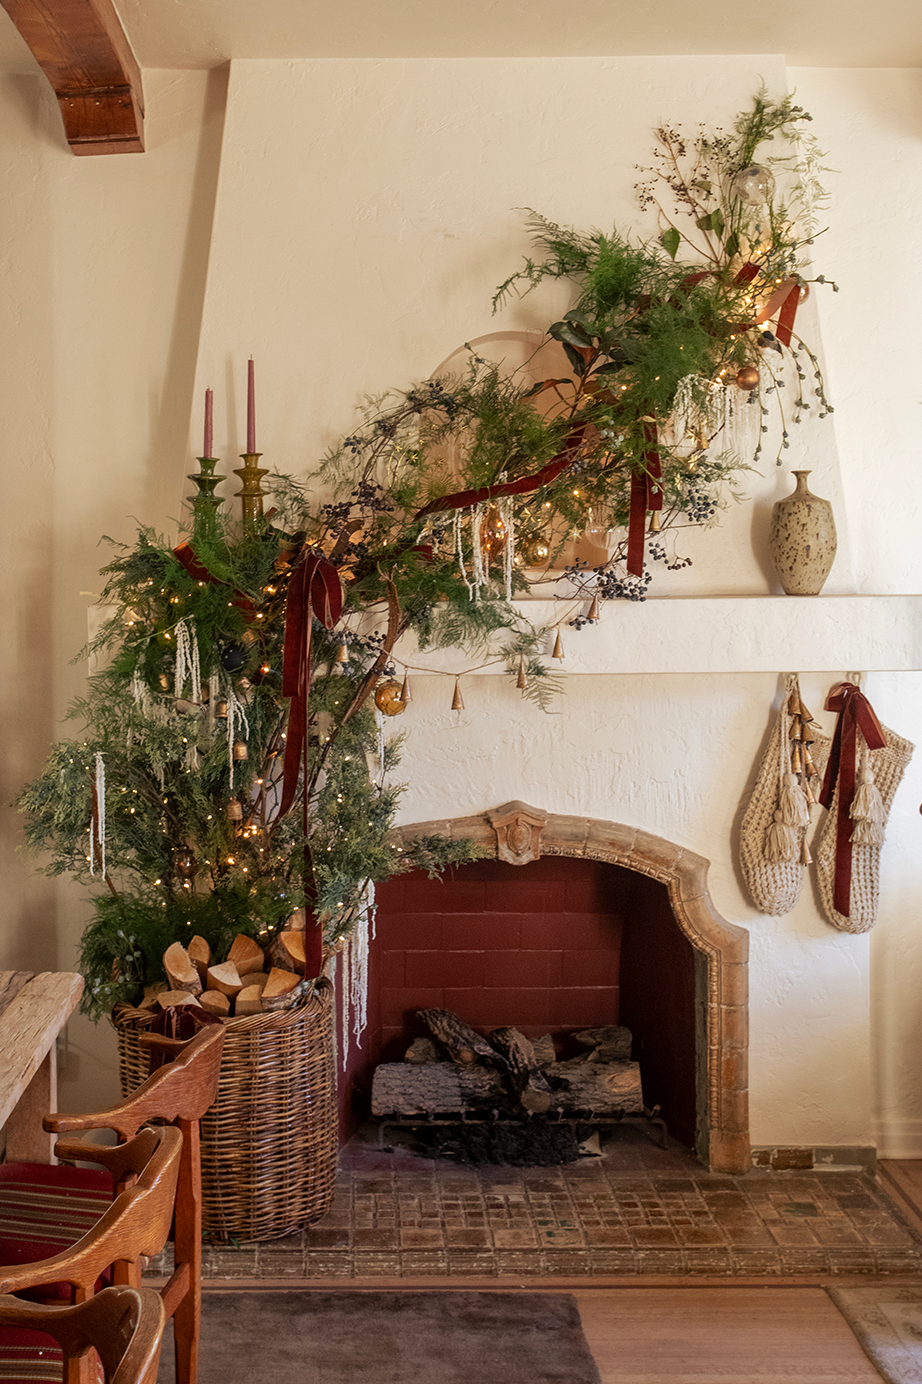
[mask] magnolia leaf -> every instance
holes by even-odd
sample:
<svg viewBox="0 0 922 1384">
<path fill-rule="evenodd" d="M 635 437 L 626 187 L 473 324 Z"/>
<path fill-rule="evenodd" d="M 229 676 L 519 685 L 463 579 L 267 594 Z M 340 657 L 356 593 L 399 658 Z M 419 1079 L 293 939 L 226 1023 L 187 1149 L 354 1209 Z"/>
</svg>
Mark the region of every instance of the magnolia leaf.
<svg viewBox="0 0 922 1384">
<path fill-rule="evenodd" d="M 548 334 L 553 338 L 576 347 L 585 349 L 591 348 L 593 344 L 592 339 L 584 329 L 572 322 L 565 320 L 561 320 L 551 325 L 548 330 Z"/>
<path fill-rule="evenodd" d="M 670 227 L 661 234 L 660 241 L 664 248 L 673 260 L 675 260 L 681 239 L 679 231 L 674 227 Z"/>
<path fill-rule="evenodd" d="M 547 389 L 560 385 L 570 384 L 572 382 L 567 378 L 561 379 L 547 379 L 537 383 L 527 390 L 522 393 L 520 397 L 524 399 L 528 399 L 533 397 Z"/>
<path fill-rule="evenodd" d="M 710 220 L 711 229 L 715 231 L 718 236 L 722 236 L 725 228 L 725 221 L 721 209 L 717 208 L 711 213 Z"/>
<path fill-rule="evenodd" d="M 740 250 L 740 242 L 739 237 L 736 232 L 732 232 L 728 237 L 725 244 L 725 251 L 729 259 L 732 258 L 738 254 Z"/>
<path fill-rule="evenodd" d="M 562 339 L 561 343 L 575 374 L 580 377 L 584 376 L 586 372 L 586 364 L 583 356 L 580 351 L 566 341 Z"/>
</svg>

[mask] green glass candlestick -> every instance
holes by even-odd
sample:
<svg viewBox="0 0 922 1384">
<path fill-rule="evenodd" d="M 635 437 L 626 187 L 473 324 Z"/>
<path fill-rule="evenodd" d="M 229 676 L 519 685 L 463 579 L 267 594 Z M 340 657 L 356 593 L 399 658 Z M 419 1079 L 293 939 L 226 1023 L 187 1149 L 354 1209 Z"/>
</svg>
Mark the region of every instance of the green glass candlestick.
<svg viewBox="0 0 922 1384">
<path fill-rule="evenodd" d="M 196 484 L 198 493 L 192 498 L 191 505 L 193 513 L 193 533 L 200 535 L 214 535 L 217 530 L 217 509 L 223 503 L 222 499 L 214 494 L 215 486 L 226 477 L 213 471 L 219 458 L 207 457 L 199 457 L 200 472 L 186 477 Z"/>
</svg>

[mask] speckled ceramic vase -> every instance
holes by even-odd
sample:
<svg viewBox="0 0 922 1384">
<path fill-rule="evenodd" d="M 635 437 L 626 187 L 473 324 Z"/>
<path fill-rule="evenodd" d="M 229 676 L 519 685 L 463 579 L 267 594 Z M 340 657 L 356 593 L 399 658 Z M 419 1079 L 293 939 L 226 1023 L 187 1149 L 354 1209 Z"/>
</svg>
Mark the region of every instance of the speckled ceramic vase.
<svg viewBox="0 0 922 1384">
<path fill-rule="evenodd" d="M 833 564 L 837 547 L 836 531 L 832 507 L 829 501 L 813 495 L 806 484 L 810 471 L 794 471 L 796 486 L 794 492 L 774 504 L 769 539 L 769 548 L 771 559 L 786 595 L 814 595 L 820 592 Z"/>
</svg>

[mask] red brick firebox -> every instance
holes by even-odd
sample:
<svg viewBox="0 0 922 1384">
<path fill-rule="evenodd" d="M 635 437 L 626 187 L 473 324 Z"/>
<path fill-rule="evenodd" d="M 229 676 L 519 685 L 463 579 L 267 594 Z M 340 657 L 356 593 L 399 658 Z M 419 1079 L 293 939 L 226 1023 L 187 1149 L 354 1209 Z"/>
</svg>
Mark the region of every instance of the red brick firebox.
<svg viewBox="0 0 922 1384">
<path fill-rule="evenodd" d="M 616 823 L 544 813 L 517 801 L 481 815 L 409 825 L 394 832 L 394 844 L 435 832 L 477 842 L 488 857 L 458 868 L 441 882 L 413 873 L 379 886 L 377 931 L 369 966 L 369 1026 L 360 1049 L 352 1049 L 343 1094 L 366 1090 L 376 1062 L 400 1060 L 408 1042 L 423 1031 L 415 1017 L 416 1007 L 451 1008 L 480 1030 L 513 1023 L 531 1037 L 551 1031 L 566 1053 L 566 1035 L 579 1028 L 620 1021 L 632 1029 L 643 1075 L 645 1103 L 661 1105 L 671 1131 L 715 1171 L 741 1172 L 749 1168 L 748 1093 L 748 933 L 720 918 L 707 896 L 708 861 L 660 838 Z"/>
</svg>

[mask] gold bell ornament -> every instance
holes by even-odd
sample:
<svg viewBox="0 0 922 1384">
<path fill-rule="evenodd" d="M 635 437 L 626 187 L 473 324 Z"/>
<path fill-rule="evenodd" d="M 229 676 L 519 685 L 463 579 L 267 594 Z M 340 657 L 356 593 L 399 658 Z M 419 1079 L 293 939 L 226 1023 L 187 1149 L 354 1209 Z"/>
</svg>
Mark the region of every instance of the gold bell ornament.
<svg viewBox="0 0 922 1384">
<path fill-rule="evenodd" d="M 528 686 L 528 681 L 525 663 L 524 656 L 520 655 L 516 685 L 517 689 L 524 691 Z"/>
<path fill-rule="evenodd" d="M 243 817 L 243 811 L 242 804 L 236 799 L 232 799 L 227 806 L 227 816 L 230 821 L 242 821 Z"/>
<path fill-rule="evenodd" d="M 246 761 L 248 758 L 248 748 L 246 742 L 242 741 L 235 741 L 233 745 L 232 753 L 235 761 Z"/>
<path fill-rule="evenodd" d="M 405 671 L 404 677 L 400 693 L 400 698 L 405 707 L 412 699 L 407 669 Z"/>
<path fill-rule="evenodd" d="M 589 611 L 586 617 L 588 622 L 598 622 L 600 618 L 600 605 L 598 596 L 594 595 L 592 600 Z"/>
<path fill-rule="evenodd" d="M 553 659 L 563 660 L 565 656 L 562 643 L 561 631 L 557 627 L 555 642 L 552 654 Z"/>
<path fill-rule="evenodd" d="M 453 711 L 465 710 L 463 699 L 461 694 L 459 678 L 456 676 L 453 697 L 451 707 Z"/>
<path fill-rule="evenodd" d="M 348 645 L 344 642 L 339 645 L 335 658 L 335 662 L 339 664 L 344 664 L 349 662 L 349 652 Z"/>
</svg>

